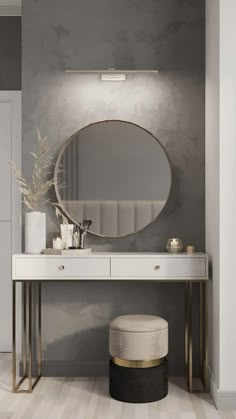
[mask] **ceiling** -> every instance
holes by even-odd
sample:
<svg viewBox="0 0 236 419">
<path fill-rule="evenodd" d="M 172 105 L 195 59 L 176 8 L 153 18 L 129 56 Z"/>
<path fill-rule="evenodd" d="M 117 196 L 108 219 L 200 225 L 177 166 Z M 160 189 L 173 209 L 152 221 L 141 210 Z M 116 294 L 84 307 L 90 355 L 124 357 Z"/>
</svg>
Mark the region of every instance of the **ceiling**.
<svg viewBox="0 0 236 419">
<path fill-rule="evenodd" d="M 0 0 L 0 16 L 17 16 L 21 15 L 21 7 L 22 1 L 20 0 Z"/>
<path fill-rule="evenodd" d="M 20 0 L 0 0 L 0 6 L 10 6 L 21 5 L 22 1 Z"/>
</svg>

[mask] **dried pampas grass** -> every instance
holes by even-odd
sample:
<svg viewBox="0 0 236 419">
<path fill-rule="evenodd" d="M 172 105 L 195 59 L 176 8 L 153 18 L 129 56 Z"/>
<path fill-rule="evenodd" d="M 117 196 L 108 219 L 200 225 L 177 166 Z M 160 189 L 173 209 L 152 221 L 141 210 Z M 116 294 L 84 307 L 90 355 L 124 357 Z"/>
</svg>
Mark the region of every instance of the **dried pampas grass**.
<svg viewBox="0 0 236 419">
<path fill-rule="evenodd" d="M 49 155 L 49 148 L 47 144 L 47 137 L 42 138 L 39 130 L 37 130 L 37 134 L 39 147 L 39 152 L 40 153 L 36 154 L 32 152 L 30 153 L 35 160 L 32 176 L 31 182 L 28 182 L 22 174 L 17 168 L 13 162 L 9 162 L 10 165 L 15 175 L 19 190 L 22 194 L 22 201 L 25 206 L 30 210 L 34 211 L 38 211 L 48 202 L 47 195 L 49 191 L 54 185 L 54 177 L 49 177 L 50 173 L 49 168 L 52 163 L 51 158 Z"/>
</svg>

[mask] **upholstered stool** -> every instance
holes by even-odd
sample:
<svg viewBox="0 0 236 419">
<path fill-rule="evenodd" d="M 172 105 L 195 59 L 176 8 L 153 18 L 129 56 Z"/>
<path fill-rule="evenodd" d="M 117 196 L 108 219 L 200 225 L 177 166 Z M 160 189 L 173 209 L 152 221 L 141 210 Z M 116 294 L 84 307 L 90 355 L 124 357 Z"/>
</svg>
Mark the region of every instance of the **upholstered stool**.
<svg viewBox="0 0 236 419">
<path fill-rule="evenodd" d="M 110 322 L 109 337 L 109 350 L 111 357 L 110 363 L 109 386 L 110 394 L 113 398 L 124 402 L 135 403 L 144 403 L 156 401 L 165 397 L 168 392 L 168 360 L 165 358 L 168 353 L 168 325 L 167 321 L 160 317 L 148 315 L 126 315 L 115 318 Z"/>
</svg>

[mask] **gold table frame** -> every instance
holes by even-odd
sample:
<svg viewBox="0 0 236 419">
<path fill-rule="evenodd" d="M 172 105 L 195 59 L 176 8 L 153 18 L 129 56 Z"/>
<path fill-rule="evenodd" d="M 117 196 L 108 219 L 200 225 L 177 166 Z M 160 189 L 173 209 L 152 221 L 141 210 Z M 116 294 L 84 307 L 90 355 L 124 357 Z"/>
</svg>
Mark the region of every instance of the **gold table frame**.
<svg viewBox="0 0 236 419">
<path fill-rule="evenodd" d="M 41 286 L 42 282 L 48 282 L 51 280 L 17 280 L 12 280 L 12 305 L 13 309 L 12 340 L 13 344 L 12 353 L 12 391 L 15 393 L 31 393 L 41 377 L 42 373 L 42 338 L 41 315 Z M 209 391 L 208 384 L 208 294 L 207 290 L 208 286 L 208 279 L 202 280 L 149 280 L 149 282 L 164 282 L 185 283 L 185 376 L 187 387 L 189 392 L 205 392 Z M 199 283 L 200 293 L 200 338 L 199 343 L 201 378 L 203 390 L 193 389 L 193 364 L 192 311 L 193 283 Z M 16 287 L 17 283 L 21 283 L 22 287 L 22 370 L 23 372 L 22 377 L 18 383 L 16 377 Z M 33 352 L 32 331 L 33 321 L 35 320 L 37 331 L 37 376 L 33 378 Z M 36 303 L 36 319 L 34 319 L 32 299 L 33 299 L 33 284 L 37 287 Z M 22 389 L 22 386 L 27 379 L 28 381 L 28 389 Z M 71 281 L 65 279 L 66 283 Z"/>
<path fill-rule="evenodd" d="M 12 352 L 12 391 L 15 393 L 31 393 L 41 377 L 42 371 L 42 344 L 41 321 L 41 281 L 19 281 L 13 280 L 12 291 L 13 324 L 12 325 L 12 341 L 13 345 Z M 22 286 L 22 370 L 23 372 L 21 380 L 17 383 L 16 376 L 16 288 L 17 282 L 21 282 Z M 33 308 L 32 304 L 33 290 L 33 284 L 37 285 L 37 300 L 36 304 L 37 308 L 37 341 L 38 363 L 38 374 L 33 383 L 32 365 L 33 359 L 32 325 L 33 323 Z M 22 389 L 22 386 L 28 378 L 28 389 Z"/>
<path fill-rule="evenodd" d="M 200 303 L 199 311 L 200 315 L 199 323 L 200 325 L 200 337 L 199 342 L 200 364 L 201 376 L 200 378 L 203 386 L 203 390 L 193 388 L 193 352 L 192 321 L 192 308 L 193 310 L 192 301 L 193 291 L 192 287 L 193 283 L 198 281 L 191 281 L 185 282 L 185 376 L 187 387 L 189 392 L 209 392 L 208 363 L 208 280 L 204 281 L 199 281 Z"/>
</svg>

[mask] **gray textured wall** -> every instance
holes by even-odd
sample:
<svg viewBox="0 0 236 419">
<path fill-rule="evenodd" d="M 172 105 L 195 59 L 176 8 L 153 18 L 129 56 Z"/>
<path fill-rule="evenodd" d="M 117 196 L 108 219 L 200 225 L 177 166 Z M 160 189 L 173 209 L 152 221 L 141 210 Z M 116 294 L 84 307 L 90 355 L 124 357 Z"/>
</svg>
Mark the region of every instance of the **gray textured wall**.
<svg viewBox="0 0 236 419">
<path fill-rule="evenodd" d="M 171 161 L 173 173 L 173 186 L 168 204 L 157 221 L 138 234 L 122 239 L 104 239 L 90 236 L 89 241 L 94 250 L 147 251 L 162 251 L 169 236 L 180 236 L 185 244 L 194 244 L 198 250 L 204 250 L 204 19 L 204 0 L 135 0 L 125 1 L 103 0 L 96 2 L 81 0 L 50 0 L 23 0 L 23 166 L 26 177 L 30 175 L 32 164 L 28 151 L 34 151 L 36 142 L 36 126 L 48 137 L 56 155 L 62 143 L 81 127 L 93 122 L 106 119 L 121 119 L 136 123 L 151 131 L 165 147 Z M 84 283 L 80 284 L 48 284 L 44 289 L 44 313 L 43 318 L 44 340 L 44 359 L 48 361 L 46 373 L 54 365 L 54 372 L 72 373 L 78 371 L 89 374 L 92 365 L 92 374 L 104 373 L 108 356 L 107 325 L 110 318 L 121 313 L 143 312 L 163 315 L 170 323 L 170 374 L 183 374 L 184 306 L 183 301 L 184 286 L 165 284 L 134 284 Z M 130 75 L 125 83 L 100 83 L 98 75 L 64 75 L 65 68 L 160 68 L 159 76 Z M 48 208 L 48 240 L 60 229 L 52 211 Z"/>
<path fill-rule="evenodd" d="M 21 90 L 21 17 L 6 17 L 0 16 L 0 90 Z"/>
</svg>

